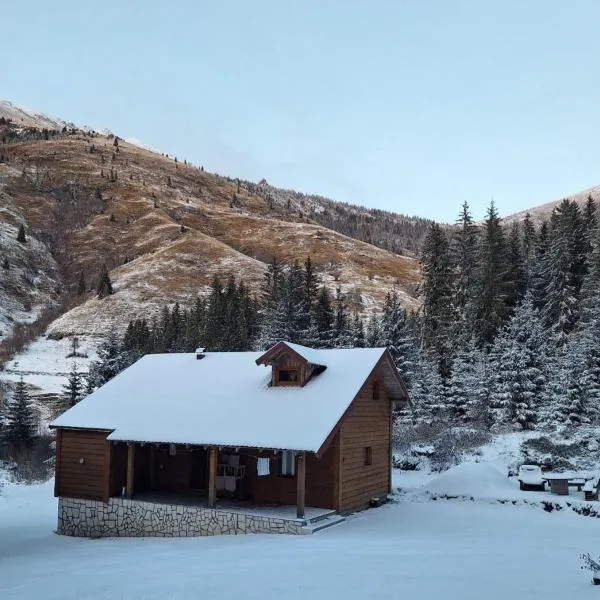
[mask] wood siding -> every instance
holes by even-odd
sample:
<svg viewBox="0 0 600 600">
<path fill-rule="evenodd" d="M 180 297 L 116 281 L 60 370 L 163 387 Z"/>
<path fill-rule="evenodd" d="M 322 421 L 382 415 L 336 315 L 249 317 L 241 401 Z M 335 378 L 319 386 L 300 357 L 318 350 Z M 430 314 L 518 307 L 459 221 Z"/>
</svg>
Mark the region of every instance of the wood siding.
<svg viewBox="0 0 600 600">
<path fill-rule="evenodd" d="M 108 467 L 107 432 L 62 429 L 57 436 L 57 457 L 56 475 L 57 481 L 54 492 L 56 496 L 87 499 L 104 500 L 108 497 L 107 485 L 109 480 L 107 472 Z"/>
<path fill-rule="evenodd" d="M 373 381 L 379 381 L 379 373 L 375 372 L 366 383 L 351 405 L 342 422 L 339 434 L 340 438 L 340 484 L 338 488 L 338 510 L 345 511 L 366 507 L 373 498 L 386 496 L 389 490 L 391 473 L 390 468 L 390 417 L 392 408 L 384 385 L 379 382 L 379 399 L 373 399 Z M 371 448 L 371 465 L 365 465 L 365 448 Z"/>
</svg>

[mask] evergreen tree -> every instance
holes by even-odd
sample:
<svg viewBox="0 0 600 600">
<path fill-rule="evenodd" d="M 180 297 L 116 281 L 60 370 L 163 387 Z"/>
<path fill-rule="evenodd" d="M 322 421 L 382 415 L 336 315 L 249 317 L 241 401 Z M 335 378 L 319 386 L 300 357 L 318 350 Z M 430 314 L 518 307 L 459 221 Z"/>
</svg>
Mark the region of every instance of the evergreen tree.
<svg viewBox="0 0 600 600">
<path fill-rule="evenodd" d="M 97 289 L 97 293 L 99 298 L 103 298 L 109 295 L 113 295 L 113 289 L 108 270 L 105 263 L 102 268 L 101 274 L 98 282 Z"/>
<path fill-rule="evenodd" d="M 542 311 L 546 305 L 548 288 L 550 284 L 549 277 L 547 256 L 549 251 L 549 228 L 548 224 L 545 220 L 540 227 L 539 234 L 536 240 L 534 252 L 534 257 L 531 263 L 529 279 L 529 289 L 531 292 L 535 309 Z"/>
<path fill-rule="evenodd" d="M 351 346 L 351 338 L 352 340 L 350 325 L 346 308 L 345 299 L 339 287 L 337 287 L 333 305 L 333 346 L 339 348 L 347 348 Z"/>
<path fill-rule="evenodd" d="M 6 411 L 6 425 L 3 429 L 4 435 L 4 440 L 14 449 L 19 451 L 32 446 L 35 441 L 36 435 L 36 423 L 29 396 L 22 377 L 19 382 L 17 382 L 14 394 L 11 402 L 9 402 Z"/>
<path fill-rule="evenodd" d="M 449 376 L 450 366 L 449 332 L 453 317 L 451 301 L 452 293 L 452 272 L 449 257 L 448 239 L 440 226 L 434 223 L 430 227 L 424 242 L 421 264 L 423 278 L 422 289 L 423 296 L 422 319 L 422 339 L 424 347 L 435 356 L 438 371 L 443 379 Z"/>
<path fill-rule="evenodd" d="M 74 362 L 68 377 L 67 384 L 63 386 L 62 403 L 62 408 L 65 410 L 74 406 L 83 398 L 83 383 L 81 375 L 77 370 L 77 364 Z"/>
<path fill-rule="evenodd" d="M 5 270 L 9 270 L 10 266 L 9 262 L 7 257 L 4 257 L 2 264 L 3 269 Z"/>
<path fill-rule="evenodd" d="M 451 256 L 454 269 L 454 282 L 452 296 L 452 305 L 456 313 L 456 319 L 452 337 L 458 345 L 471 337 L 473 320 L 476 266 L 477 258 L 478 230 L 473 221 L 468 203 L 464 201 L 457 223 L 457 229 L 451 241 Z"/>
<path fill-rule="evenodd" d="M 449 381 L 448 390 L 448 414 L 450 418 L 460 422 L 479 422 L 488 426 L 488 417 L 487 412 L 489 391 L 485 374 L 485 355 L 478 347 L 474 337 L 469 342 L 460 348 L 454 360 L 452 368 L 452 375 Z"/>
<path fill-rule="evenodd" d="M 89 379 L 92 385 L 96 388 L 103 385 L 133 363 L 136 357 L 124 349 L 115 330 L 111 330 L 105 339 L 100 345 L 97 352 L 99 360 L 91 363 L 89 370 Z"/>
<path fill-rule="evenodd" d="M 378 338 L 378 343 L 388 348 L 396 366 L 409 390 L 417 376 L 418 366 L 418 355 L 415 340 L 407 324 L 406 312 L 401 305 L 397 292 L 394 291 L 386 295 L 383 311 L 379 325 Z"/>
<path fill-rule="evenodd" d="M 532 297 L 528 295 L 518 307 L 514 315 L 495 341 L 491 354 L 492 359 L 493 377 L 492 402 L 501 412 L 501 420 L 519 425 L 524 429 L 532 429 L 536 420 L 537 405 L 546 385 L 545 358 L 544 359 L 545 336 L 538 310 L 534 309 Z"/>
<path fill-rule="evenodd" d="M 512 292 L 509 276 L 510 269 L 505 238 L 500 218 L 493 200 L 488 209 L 484 229 L 477 285 L 476 306 L 477 332 L 480 344 L 485 346 L 492 343 L 497 331 L 501 328 L 509 314 L 508 301 Z"/>
<path fill-rule="evenodd" d="M 334 313 L 331 304 L 329 292 L 324 285 L 320 290 L 314 312 L 314 322 L 316 327 L 318 347 L 323 348 L 331 348 L 334 337 Z"/>
<path fill-rule="evenodd" d="M 574 329 L 578 316 L 578 299 L 585 272 L 585 241 L 581 216 L 579 209 L 576 203 L 565 200 L 553 212 L 551 220 L 549 248 L 545 258 L 545 263 L 544 267 L 547 274 L 548 284 L 544 309 L 544 317 L 546 325 L 552 329 L 558 344 L 565 344 L 569 333 Z"/>
</svg>

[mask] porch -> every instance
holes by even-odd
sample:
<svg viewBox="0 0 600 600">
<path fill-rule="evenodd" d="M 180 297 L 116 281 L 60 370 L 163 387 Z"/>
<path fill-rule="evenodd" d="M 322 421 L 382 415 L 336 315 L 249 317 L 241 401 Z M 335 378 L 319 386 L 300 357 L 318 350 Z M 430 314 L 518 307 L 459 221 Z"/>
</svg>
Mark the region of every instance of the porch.
<svg viewBox="0 0 600 600">
<path fill-rule="evenodd" d="M 306 522 L 332 512 L 335 506 L 334 474 L 330 452 L 319 458 L 311 454 L 281 450 L 147 443 L 110 442 L 108 449 L 109 457 L 105 500 L 120 498 L 148 503 L 209 509 L 261 518 L 266 515 L 273 518 Z"/>
</svg>

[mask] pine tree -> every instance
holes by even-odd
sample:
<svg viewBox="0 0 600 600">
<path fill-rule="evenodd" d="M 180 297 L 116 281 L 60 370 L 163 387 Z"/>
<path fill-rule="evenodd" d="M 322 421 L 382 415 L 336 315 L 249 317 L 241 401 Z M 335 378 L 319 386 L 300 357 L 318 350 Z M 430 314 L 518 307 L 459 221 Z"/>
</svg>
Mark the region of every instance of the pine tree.
<svg viewBox="0 0 600 600">
<path fill-rule="evenodd" d="M 452 367 L 452 375 L 449 381 L 447 396 L 448 400 L 448 413 L 451 418 L 459 422 L 478 422 L 487 425 L 488 389 L 484 372 L 485 354 L 478 348 L 475 338 L 471 340 L 461 347 L 455 357 Z"/>
<path fill-rule="evenodd" d="M 36 437 L 36 428 L 35 419 L 30 400 L 25 384 L 22 378 L 17 382 L 12 401 L 8 405 L 6 411 L 6 426 L 3 428 L 5 441 L 14 449 L 19 451 L 32 446 Z"/>
<path fill-rule="evenodd" d="M 99 347 L 97 351 L 99 360 L 91 363 L 89 371 L 89 378 L 93 387 L 99 387 L 107 382 L 133 363 L 136 358 L 124 349 L 117 333 L 115 330 L 111 330 Z"/>
<path fill-rule="evenodd" d="M 546 383 L 545 360 L 544 356 L 545 336 L 539 313 L 534 307 L 531 295 L 527 295 L 523 301 L 517 308 L 514 315 L 496 339 L 491 352 L 493 375 L 492 402 L 501 412 L 501 420 L 520 425 L 524 429 L 532 429 L 536 420 L 537 404 L 543 393 Z"/>
<path fill-rule="evenodd" d="M 451 241 L 451 255 L 454 272 L 454 278 L 452 296 L 452 305 L 457 313 L 452 336 L 457 346 L 469 339 L 473 333 L 472 329 L 474 305 L 475 281 L 477 257 L 478 232 L 473 220 L 468 203 L 464 201 L 457 223 L 457 229 Z"/>
<path fill-rule="evenodd" d="M 423 278 L 422 289 L 423 296 L 422 319 L 422 336 L 423 346 L 435 356 L 438 370 L 443 379 L 449 376 L 450 355 L 449 344 L 450 325 L 453 320 L 453 315 L 451 302 L 452 292 L 452 272 L 449 257 L 449 245 L 445 234 L 440 226 L 434 223 L 430 227 L 424 242 L 421 264 Z"/>
<path fill-rule="evenodd" d="M 388 348 L 396 366 L 409 390 L 417 376 L 418 366 L 418 354 L 415 340 L 408 326 L 406 312 L 401 305 L 397 292 L 393 291 L 386 296 L 378 332 L 379 338 L 378 343 Z"/>
<path fill-rule="evenodd" d="M 10 266 L 9 262 L 7 257 L 4 257 L 2 264 L 3 269 L 5 270 L 9 270 Z"/>
<path fill-rule="evenodd" d="M 108 270 L 106 264 L 103 264 L 102 271 L 98 282 L 97 289 L 97 293 L 99 298 L 103 298 L 113 294 L 113 289 Z"/>
<path fill-rule="evenodd" d="M 548 284 L 544 309 L 544 317 L 546 325 L 552 329 L 558 344 L 564 344 L 569 334 L 574 328 L 578 318 L 578 297 L 585 273 L 585 241 L 581 216 L 579 209 L 576 203 L 565 200 L 553 211 L 551 220 L 549 249 L 545 257 L 545 271 L 547 272 Z"/>
<path fill-rule="evenodd" d="M 345 299 L 339 287 L 337 287 L 333 305 L 333 346 L 339 348 L 347 348 L 352 346 L 352 341 L 350 325 L 346 308 Z"/>
<path fill-rule="evenodd" d="M 62 407 L 65 410 L 74 406 L 83 398 L 83 384 L 81 375 L 77 370 L 77 364 L 74 362 L 68 377 L 67 384 L 63 386 L 62 403 Z"/>
<path fill-rule="evenodd" d="M 318 345 L 315 347 L 328 348 L 332 347 L 334 335 L 334 313 L 331 304 L 329 292 L 324 285 L 320 290 L 314 312 L 314 321 L 316 329 Z"/>
<path fill-rule="evenodd" d="M 477 331 L 480 344 L 484 346 L 491 344 L 497 332 L 502 326 L 509 315 L 508 301 L 510 297 L 511 289 L 509 274 L 510 269 L 505 238 L 500 218 L 493 200 L 488 208 L 483 235 L 478 277 L 476 299 L 476 309 Z"/>
<path fill-rule="evenodd" d="M 26 243 L 26 236 L 25 229 L 23 224 L 21 224 L 18 231 L 17 237 L 17 241 L 20 243 Z"/>
</svg>

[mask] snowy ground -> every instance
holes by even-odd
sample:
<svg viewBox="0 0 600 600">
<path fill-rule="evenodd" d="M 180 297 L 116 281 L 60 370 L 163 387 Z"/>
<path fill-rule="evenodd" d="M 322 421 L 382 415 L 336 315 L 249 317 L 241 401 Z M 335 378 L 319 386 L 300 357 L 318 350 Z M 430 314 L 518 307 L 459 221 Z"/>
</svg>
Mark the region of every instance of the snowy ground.
<svg viewBox="0 0 600 600">
<path fill-rule="evenodd" d="M 490 464 L 472 466 L 451 471 L 441 476 L 395 473 L 395 481 L 413 489 L 411 493 L 399 494 L 395 503 L 355 515 L 340 525 L 309 536 L 252 535 L 178 539 L 114 539 L 92 540 L 62 537 L 55 534 L 56 502 L 52 497 L 52 482 L 35 486 L 6 485 L 0 493 L 0 595 L 1 599 L 142 598 L 270 599 L 329 598 L 355 599 L 396 597 L 506 600 L 510 598 L 597 598 L 598 590 L 590 584 L 590 575 L 579 570 L 579 555 L 583 552 L 597 553 L 600 534 L 600 520 L 579 516 L 569 511 L 547 513 L 533 506 L 493 504 L 489 502 L 429 499 L 430 489 L 452 485 L 476 486 L 482 470 L 495 469 Z"/>
<path fill-rule="evenodd" d="M 97 359 L 96 349 L 99 342 L 97 338 L 92 337 L 78 336 L 77 352 L 87 357 L 66 358 L 73 350 L 71 338 L 64 338 L 60 340 L 54 340 L 41 336 L 34 341 L 23 351 L 5 365 L 5 369 L 0 372 L 0 380 L 17 382 L 22 376 L 26 383 L 39 389 L 40 393 L 61 393 L 67 381 L 67 377 L 75 362 L 78 371 L 86 374 L 91 361 Z"/>
</svg>

